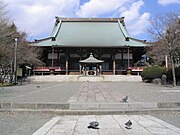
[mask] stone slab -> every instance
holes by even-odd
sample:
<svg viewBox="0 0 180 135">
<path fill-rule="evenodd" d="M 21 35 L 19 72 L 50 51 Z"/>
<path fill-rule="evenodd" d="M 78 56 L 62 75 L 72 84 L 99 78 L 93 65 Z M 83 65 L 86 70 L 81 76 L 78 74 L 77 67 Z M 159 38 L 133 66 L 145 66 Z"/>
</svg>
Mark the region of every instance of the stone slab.
<svg viewBox="0 0 180 135">
<path fill-rule="evenodd" d="M 8 109 L 12 108 L 12 103 L 8 103 L 2 102 L 1 105 L 1 109 Z"/>
<path fill-rule="evenodd" d="M 34 133 L 32 134 L 35 135 L 44 135 L 48 133 L 46 132 L 50 132 L 49 131 L 60 119 L 60 117 L 55 117 L 48 122 L 42 127 Z"/>
<path fill-rule="evenodd" d="M 34 103 L 12 103 L 11 106 L 12 109 L 36 109 L 36 104 Z"/>
<path fill-rule="evenodd" d="M 89 103 L 85 104 L 81 103 L 73 103 L 71 104 L 70 105 L 69 109 L 72 110 L 98 110 L 98 104 L 96 103 L 87 104 Z"/>
<path fill-rule="evenodd" d="M 37 108 L 35 109 L 60 109 L 65 110 L 69 109 L 69 104 L 65 104 L 51 103 L 47 103 L 49 104 L 43 103 L 37 103 Z"/>
<path fill-rule="evenodd" d="M 118 135 L 128 135 L 126 134 L 135 135 L 153 135 L 151 134 L 162 135 L 170 134 L 175 135 L 180 135 L 180 129 L 167 123 L 152 116 L 146 115 L 82 115 L 78 116 L 77 115 L 73 116 L 62 116 L 58 116 L 54 118 L 47 123 L 33 134 L 34 135 L 39 135 L 40 132 L 41 134 L 42 135 L 70 135 L 68 134 L 75 135 L 111 135 L 109 134 Z M 99 123 L 99 129 L 89 129 L 86 127 L 90 124 L 88 123 L 93 121 L 98 121 Z M 124 123 L 125 123 L 129 120 L 131 120 L 133 124 L 132 125 L 131 129 L 129 129 L 125 128 Z"/>
<path fill-rule="evenodd" d="M 141 110 L 139 109 L 153 109 L 157 108 L 157 103 L 150 103 L 142 102 L 144 103 L 139 102 L 125 103 L 119 103 L 115 102 L 114 104 L 114 102 L 110 103 L 97 103 L 91 102 L 93 103 L 70 103 L 70 105 L 69 109 L 72 110 L 127 110 L 131 109 L 130 110 L 134 109 L 138 110 L 137 109 Z"/>
<path fill-rule="evenodd" d="M 180 102 L 167 102 L 165 103 L 157 103 L 158 108 L 180 108 Z"/>
</svg>

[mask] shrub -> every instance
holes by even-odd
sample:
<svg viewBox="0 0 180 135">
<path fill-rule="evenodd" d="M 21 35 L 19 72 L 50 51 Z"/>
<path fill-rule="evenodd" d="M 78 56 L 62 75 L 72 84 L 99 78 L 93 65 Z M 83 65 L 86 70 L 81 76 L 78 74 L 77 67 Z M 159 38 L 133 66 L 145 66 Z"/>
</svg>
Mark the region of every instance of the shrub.
<svg viewBox="0 0 180 135">
<path fill-rule="evenodd" d="M 178 68 L 175 68 L 176 80 L 177 82 L 180 81 L 180 67 L 176 67 Z M 172 73 L 172 69 L 169 69 L 167 72 L 167 79 L 169 82 L 173 81 Z"/>
<path fill-rule="evenodd" d="M 157 78 L 161 78 L 162 76 L 162 74 L 166 74 L 166 68 L 165 67 L 155 66 L 151 66 L 153 67 L 148 67 L 144 69 L 141 75 L 142 75 L 142 79 L 145 80 L 150 81 L 148 82 L 152 82 L 153 79 Z"/>
</svg>

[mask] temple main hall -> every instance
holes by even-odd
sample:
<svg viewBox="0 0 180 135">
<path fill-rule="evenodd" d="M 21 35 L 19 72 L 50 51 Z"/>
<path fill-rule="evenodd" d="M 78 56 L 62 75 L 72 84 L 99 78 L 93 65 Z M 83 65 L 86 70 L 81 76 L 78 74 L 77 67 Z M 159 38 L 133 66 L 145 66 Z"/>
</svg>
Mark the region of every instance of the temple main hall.
<svg viewBox="0 0 180 135">
<path fill-rule="evenodd" d="M 50 36 L 46 38 L 37 40 L 29 44 L 34 47 L 39 47 L 43 49 L 42 61 L 46 64 L 42 67 L 34 67 L 33 71 L 35 75 L 36 74 L 45 75 L 51 74 L 82 75 L 116 75 L 125 74 L 129 69 L 132 71 L 141 71 L 142 69 L 137 68 L 134 64 L 141 59 L 141 57 L 145 52 L 146 48 L 152 44 L 146 42 L 146 40 L 141 40 L 131 37 L 128 32 L 125 24 L 124 17 L 120 18 L 65 18 L 55 17 L 55 22 L 54 27 Z"/>
</svg>

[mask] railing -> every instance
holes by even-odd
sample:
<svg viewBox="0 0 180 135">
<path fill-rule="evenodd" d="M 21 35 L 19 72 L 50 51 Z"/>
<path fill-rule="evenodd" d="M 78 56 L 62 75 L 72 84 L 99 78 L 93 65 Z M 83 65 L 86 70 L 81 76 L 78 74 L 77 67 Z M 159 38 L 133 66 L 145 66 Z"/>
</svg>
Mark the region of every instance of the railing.
<svg viewBox="0 0 180 135">
<path fill-rule="evenodd" d="M 35 71 L 48 72 L 52 71 L 50 70 L 58 71 L 62 71 L 64 69 L 60 67 L 36 67 L 32 70 Z"/>
<path fill-rule="evenodd" d="M 50 72 L 51 70 L 58 71 L 56 72 L 61 71 L 65 71 L 65 68 L 59 67 L 36 67 L 32 70 L 36 72 L 40 71 L 38 72 Z M 144 68 L 145 67 L 132 67 L 130 68 L 132 72 L 142 72 Z M 128 69 L 123 68 L 118 70 L 116 68 L 116 71 L 124 71 Z M 111 71 L 113 70 L 103 70 L 103 72 Z M 78 69 L 77 72 L 79 71 Z M 70 69 L 69 71 L 71 71 Z"/>
<path fill-rule="evenodd" d="M 134 72 L 142 72 L 144 68 L 145 67 L 131 67 L 131 71 Z"/>
</svg>

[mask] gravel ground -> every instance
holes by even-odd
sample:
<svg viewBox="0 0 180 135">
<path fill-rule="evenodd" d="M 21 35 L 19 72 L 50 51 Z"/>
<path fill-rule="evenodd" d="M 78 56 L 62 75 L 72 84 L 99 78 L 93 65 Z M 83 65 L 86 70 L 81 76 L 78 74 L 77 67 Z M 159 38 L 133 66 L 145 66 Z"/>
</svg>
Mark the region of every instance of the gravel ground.
<svg viewBox="0 0 180 135">
<path fill-rule="evenodd" d="M 76 91 L 78 84 L 79 83 L 32 83 L 34 84 L 29 84 L 27 85 L 10 87 L 0 88 L 0 101 L 7 102 L 47 102 L 66 103 L 71 96 L 73 95 L 75 89 Z"/>
<path fill-rule="evenodd" d="M 132 102 L 180 102 L 180 88 L 179 86 L 175 87 L 159 85 L 146 83 L 140 82 L 110 82 L 106 84 L 112 87 L 111 88 L 122 93 L 124 95 L 128 95 L 130 98 Z M 169 91 L 173 91 L 174 92 L 171 92 Z"/>
<path fill-rule="evenodd" d="M 171 113 L 157 113 L 151 114 L 151 115 L 160 119 L 177 127 L 180 128 L 180 112 L 175 112 Z"/>
<path fill-rule="evenodd" d="M 49 114 L 41 114 L 23 113 L 0 113 L 0 135 L 31 135 L 33 133 L 41 127 L 47 122 L 51 119 L 52 119 L 53 116 Z"/>
</svg>

